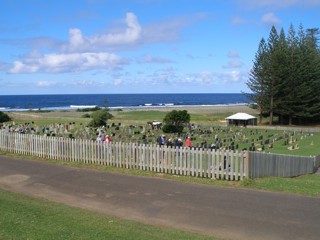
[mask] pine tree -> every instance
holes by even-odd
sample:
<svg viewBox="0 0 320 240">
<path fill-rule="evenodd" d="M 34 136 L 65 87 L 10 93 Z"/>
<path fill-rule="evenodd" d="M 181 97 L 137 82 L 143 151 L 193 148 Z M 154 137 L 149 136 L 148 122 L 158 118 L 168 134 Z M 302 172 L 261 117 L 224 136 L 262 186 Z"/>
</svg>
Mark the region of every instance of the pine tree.
<svg viewBox="0 0 320 240">
<path fill-rule="evenodd" d="M 281 80 L 281 70 L 279 66 L 281 66 L 280 54 L 279 47 L 279 36 L 275 27 L 273 26 L 271 29 L 268 40 L 267 44 L 268 48 L 267 53 L 268 51 L 267 57 L 268 67 L 266 67 L 265 71 L 267 74 L 267 90 L 269 98 L 269 125 L 272 125 L 273 121 L 274 114 L 278 103 L 280 102 L 277 98 L 279 95 Z"/>
<path fill-rule="evenodd" d="M 285 34 L 282 28 L 279 35 L 279 39 L 274 48 L 275 48 L 272 58 L 274 62 L 274 67 L 272 70 L 273 79 L 277 79 L 273 82 L 275 91 L 274 94 L 274 114 L 278 116 L 280 121 L 284 121 L 287 116 L 290 115 L 290 111 L 288 111 L 288 97 L 292 94 L 290 84 L 289 74 L 290 70 L 289 65 L 289 52 L 288 45 Z"/>
<path fill-rule="evenodd" d="M 298 97 L 298 91 L 300 84 L 299 79 L 300 79 L 299 75 L 299 71 L 301 67 L 301 64 L 299 56 L 301 56 L 300 51 L 298 45 L 298 39 L 296 33 L 292 24 L 291 24 L 289 28 L 287 39 L 288 55 L 288 70 L 287 83 L 285 87 L 287 91 L 286 92 L 286 97 L 283 103 L 284 111 L 286 115 L 289 126 L 292 124 L 293 119 L 296 115 L 297 109 L 299 108 L 298 104 L 302 101 Z"/>
<path fill-rule="evenodd" d="M 313 120 L 319 119 L 320 115 L 320 53 L 317 44 L 318 41 L 317 36 L 319 33 L 319 29 L 314 28 L 312 29 L 307 29 L 305 44 L 305 67 L 306 69 L 305 80 L 308 84 L 309 94 L 305 96 L 307 105 L 308 112 L 308 116 Z"/>
<path fill-rule="evenodd" d="M 247 95 L 250 100 L 256 103 L 260 112 L 260 116 L 267 113 L 269 114 L 269 124 L 272 124 L 274 116 L 278 116 L 281 123 L 286 123 L 291 124 L 297 122 L 297 123 L 320 121 L 320 50 L 318 44 L 319 29 L 314 28 L 304 31 L 302 24 L 299 26 L 298 35 L 296 33 L 292 24 L 291 24 L 286 38 L 283 28 L 278 36 L 278 32 L 274 26 L 271 29 L 267 43 L 263 38 L 260 42 L 247 83 L 248 88 L 253 92 Z"/>
<path fill-rule="evenodd" d="M 255 59 L 253 63 L 253 67 L 250 72 L 248 82 L 246 83 L 248 87 L 252 92 L 247 94 L 249 100 L 255 103 L 260 113 L 260 117 L 259 121 L 261 124 L 263 115 L 268 112 L 269 108 L 269 103 L 267 91 L 267 84 L 266 75 L 265 71 L 267 63 L 267 49 L 266 42 L 264 38 L 262 38 L 259 44 L 258 50 L 255 56 Z"/>
<path fill-rule="evenodd" d="M 300 122 L 304 119 L 309 117 L 307 106 L 307 101 L 308 103 L 307 96 L 311 95 L 311 90 L 308 81 L 306 77 L 308 73 L 308 68 L 306 58 L 306 36 L 302 24 L 300 24 L 298 32 L 298 39 L 297 37 L 298 46 L 297 67 L 296 71 L 292 73 L 295 75 L 295 83 L 292 87 L 295 91 L 295 103 L 291 106 L 294 112 L 295 116 L 294 120 Z"/>
</svg>

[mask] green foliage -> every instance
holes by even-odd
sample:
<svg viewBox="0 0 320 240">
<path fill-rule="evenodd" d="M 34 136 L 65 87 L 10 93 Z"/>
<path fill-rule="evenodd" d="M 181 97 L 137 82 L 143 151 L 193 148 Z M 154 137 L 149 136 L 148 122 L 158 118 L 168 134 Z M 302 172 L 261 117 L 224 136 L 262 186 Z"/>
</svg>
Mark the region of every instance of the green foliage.
<svg viewBox="0 0 320 240">
<path fill-rule="evenodd" d="M 169 112 L 168 112 L 164 118 L 163 121 L 165 124 L 164 128 L 168 131 L 171 132 L 176 132 L 180 133 L 184 130 L 182 129 L 189 124 L 190 120 L 190 114 L 188 114 L 187 110 L 173 110 Z"/>
<path fill-rule="evenodd" d="M 182 126 L 169 125 L 165 125 L 162 127 L 162 131 L 165 133 L 181 133 L 183 131 L 184 127 Z"/>
<path fill-rule="evenodd" d="M 282 28 L 279 35 L 274 25 L 272 28 L 267 42 L 262 38 L 257 51 L 247 85 L 252 92 L 247 94 L 249 99 L 257 104 L 262 119 L 262 114 L 269 113 L 269 124 L 272 125 L 274 116 L 277 116 L 281 124 L 298 124 L 320 122 L 320 52 L 317 35 L 320 33 L 318 29 L 308 29 L 305 31 L 301 25 L 297 35 L 291 24 L 287 36 Z"/>
<path fill-rule="evenodd" d="M 0 123 L 9 121 L 12 119 L 5 113 L 0 111 Z"/>
<path fill-rule="evenodd" d="M 113 118 L 113 115 L 109 112 L 108 105 L 108 101 L 106 100 L 104 100 L 104 107 L 105 108 L 101 109 L 100 108 L 92 113 L 91 116 L 92 119 L 89 124 L 90 127 L 97 127 L 106 126 L 109 119 Z"/>
<path fill-rule="evenodd" d="M 101 108 L 97 106 L 93 107 L 95 108 L 79 108 L 75 111 L 80 112 L 92 112 L 96 111 L 101 110 Z"/>
<path fill-rule="evenodd" d="M 103 110 L 99 110 L 92 113 L 91 116 L 92 119 L 90 123 L 89 122 L 89 126 L 94 127 L 106 126 L 107 125 L 107 121 L 113 117 L 113 115 L 106 109 L 101 109 Z"/>
<path fill-rule="evenodd" d="M 90 114 L 86 113 L 87 114 L 83 114 L 82 117 L 83 118 L 90 118 Z"/>
</svg>

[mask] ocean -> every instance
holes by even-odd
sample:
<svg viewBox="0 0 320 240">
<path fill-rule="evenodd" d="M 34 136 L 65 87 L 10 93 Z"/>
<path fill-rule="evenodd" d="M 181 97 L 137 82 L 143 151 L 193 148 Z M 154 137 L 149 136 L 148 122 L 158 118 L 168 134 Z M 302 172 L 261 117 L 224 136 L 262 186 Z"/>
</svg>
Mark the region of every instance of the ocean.
<svg viewBox="0 0 320 240">
<path fill-rule="evenodd" d="M 97 106 L 104 107 L 107 100 L 108 106 L 110 109 L 131 108 L 153 108 L 185 106 L 206 106 L 229 105 L 243 105 L 248 103 L 248 100 L 244 94 L 238 93 L 219 93 L 197 94 L 190 93 L 186 94 L 72 94 L 50 95 L 4 95 L 0 96 L 0 111 L 24 111 L 32 109 L 33 110 L 66 110 L 82 108 L 88 108 Z"/>
</svg>

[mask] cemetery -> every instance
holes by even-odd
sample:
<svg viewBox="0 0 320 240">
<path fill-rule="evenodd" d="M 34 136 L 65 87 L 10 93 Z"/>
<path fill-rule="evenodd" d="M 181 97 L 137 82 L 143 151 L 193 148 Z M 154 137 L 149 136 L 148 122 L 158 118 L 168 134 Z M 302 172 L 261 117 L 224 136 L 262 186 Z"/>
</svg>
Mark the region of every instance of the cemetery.
<svg viewBox="0 0 320 240">
<path fill-rule="evenodd" d="M 161 127 L 156 126 L 147 122 L 144 124 L 126 124 L 119 122 L 110 122 L 105 126 L 98 128 L 89 127 L 82 123 L 75 122 L 63 123 L 54 123 L 46 125 L 38 125 L 33 122 L 25 123 L 16 123 L 13 121 L 2 124 L 2 130 L 9 132 L 16 132 L 26 134 L 44 135 L 48 137 L 58 137 L 78 139 L 83 139 L 95 141 L 100 134 L 109 135 L 113 142 L 129 142 L 153 144 L 157 144 L 157 139 L 159 135 L 164 135 L 166 140 L 174 141 L 179 138 L 184 142 L 189 135 L 193 148 L 239 151 L 245 150 L 262 152 L 279 153 L 294 155 L 317 155 L 318 150 L 316 147 L 319 143 L 320 134 L 315 129 L 301 128 L 285 128 L 281 130 L 272 129 L 267 127 L 244 126 L 229 126 L 224 124 L 218 125 L 199 124 L 193 123 L 180 134 L 163 134 Z"/>
</svg>

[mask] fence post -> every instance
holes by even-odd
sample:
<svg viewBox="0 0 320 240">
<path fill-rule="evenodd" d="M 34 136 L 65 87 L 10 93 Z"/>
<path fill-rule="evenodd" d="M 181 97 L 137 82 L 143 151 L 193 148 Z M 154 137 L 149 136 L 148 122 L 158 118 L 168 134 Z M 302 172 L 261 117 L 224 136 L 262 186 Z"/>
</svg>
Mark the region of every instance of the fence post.
<svg viewBox="0 0 320 240">
<path fill-rule="evenodd" d="M 245 155 L 245 159 L 244 166 L 245 170 L 244 168 L 245 176 L 247 178 L 249 178 L 249 162 L 250 164 L 249 157 L 249 151 L 246 151 Z"/>
</svg>

